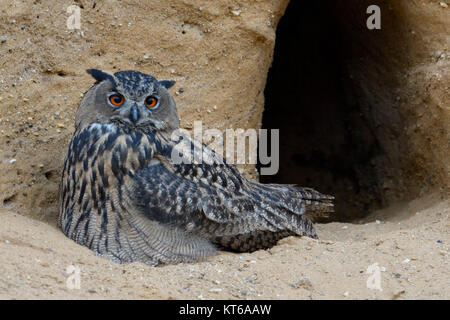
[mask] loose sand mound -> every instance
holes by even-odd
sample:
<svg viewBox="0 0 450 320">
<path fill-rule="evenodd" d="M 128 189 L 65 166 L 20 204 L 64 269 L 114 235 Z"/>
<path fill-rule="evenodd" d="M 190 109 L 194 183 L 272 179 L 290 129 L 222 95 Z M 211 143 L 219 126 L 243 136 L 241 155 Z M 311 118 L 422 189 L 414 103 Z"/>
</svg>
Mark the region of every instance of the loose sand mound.
<svg viewBox="0 0 450 320">
<path fill-rule="evenodd" d="M 450 258 L 450 203 L 435 195 L 398 206 L 389 210 L 376 212 L 364 221 L 357 224 L 345 223 L 334 223 L 318 225 L 319 241 L 306 238 L 285 238 L 273 249 L 246 254 L 224 252 L 201 263 L 151 267 L 138 263 L 120 265 L 96 256 L 89 250 L 76 244 L 67 238 L 54 226 L 7 211 L 0 211 L 0 255 L 2 259 L 0 266 L 0 298 L 89 299 L 278 299 L 450 299 Z M 368 267 L 375 264 L 379 267 L 381 290 L 367 288 L 367 281 L 373 274 L 367 274 Z M 71 274 L 66 273 L 71 265 L 80 269 L 80 289 L 68 289 L 67 282 Z"/>
</svg>

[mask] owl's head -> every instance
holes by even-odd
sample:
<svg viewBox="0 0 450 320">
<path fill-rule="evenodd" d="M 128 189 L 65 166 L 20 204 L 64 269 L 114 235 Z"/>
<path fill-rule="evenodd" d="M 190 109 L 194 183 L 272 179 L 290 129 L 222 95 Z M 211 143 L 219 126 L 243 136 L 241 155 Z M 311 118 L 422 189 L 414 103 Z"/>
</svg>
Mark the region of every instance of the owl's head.
<svg viewBox="0 0 450 320">
<path fill-rule="evenodd" d="M 126 128 L 134 130 L 157 131 L 171 131 L 179 128 L 179 120 L 175 104 L 168 90 L 176 82 L 167 80 L 159 81 L 149 75 L 136 71 L 130 70 L 117 72 L 112 74 L 96 69 L 90 69 L 86 71 L 95 78 L 96 82 L 85 94 L 78 108 L 76 119 L 76 128 L 81 128 L 93 123 L 111 123 Z"/>
</svg>

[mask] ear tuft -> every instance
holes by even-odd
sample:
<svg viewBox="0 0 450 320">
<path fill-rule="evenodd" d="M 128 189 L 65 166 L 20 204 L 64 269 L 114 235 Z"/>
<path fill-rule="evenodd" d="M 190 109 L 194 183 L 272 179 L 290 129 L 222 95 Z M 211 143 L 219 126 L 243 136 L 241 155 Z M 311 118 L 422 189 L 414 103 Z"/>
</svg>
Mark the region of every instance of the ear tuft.
<svg viewBox="0 0 450 320">
<path fill-rule="evenodd" d="M 112 84 L 115 84 L 115 81 L 113 76 L 112 75 L 101 70 L 95 69 L 87 69 L 86 72 L 92 76 L 97 82 L 101 82 L 105 80 L 109 80 Z"/>
<path fill-rule="evenodd" d="M 158 83 L 168 89 L 172 87 L 176 82 L 173 80 L 162 80 L 158 82 Z"/>
</svg>

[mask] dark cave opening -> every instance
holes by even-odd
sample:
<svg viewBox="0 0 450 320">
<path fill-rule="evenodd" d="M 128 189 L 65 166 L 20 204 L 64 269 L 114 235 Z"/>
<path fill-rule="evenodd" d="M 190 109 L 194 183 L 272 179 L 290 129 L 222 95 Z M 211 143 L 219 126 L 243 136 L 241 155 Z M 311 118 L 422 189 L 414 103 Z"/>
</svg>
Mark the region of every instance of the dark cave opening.
<svg viewBox="0 0 450 320">
<path fill-rule="evenodd" d="M 278 173 L 272 176 L 260 176 L 260 181 L 266 183 L 292 183 L 313 188 L 336 197 L 336 213 L 332 220 L 339 221 L 346 221 L 364 217 L 368 213 L 382 206 L 383 200 L 382 178 L 374 163 L 374 159 L 383 157 L 383 149 L 374 131 L 373 120 L 361 103 L 350 98 L 349 92 L 361 89 L 348 87 L 352 80 L 345 65 L 347 60 L 356 46 L 342 29 L 337 6 L 333 1 L 315 1 L 309 2 L 291 1 L 277 28 L 276 41 L 272 66 L 269 71 L 265 92 L 265 109 L 263 115 L 262 128 L 271 129 L 280 129 L 279 151 L 280 155 L 280 167 Z M 358 59 L 370 59 L 372 53 L 357 49 Z M 364 24 L 365 11 L 355 19 Z M 370 48 L 370 37 L 365 45 Z"/>
</svg>

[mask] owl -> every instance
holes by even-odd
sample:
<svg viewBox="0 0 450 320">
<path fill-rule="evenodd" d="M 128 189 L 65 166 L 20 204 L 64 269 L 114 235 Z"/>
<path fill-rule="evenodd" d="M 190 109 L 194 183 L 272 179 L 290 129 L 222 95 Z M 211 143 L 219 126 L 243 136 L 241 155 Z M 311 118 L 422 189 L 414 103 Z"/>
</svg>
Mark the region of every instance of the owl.
<svg viewBox="0 0 450 320">
<path fill-rule="evenodd" d="M 303 188 L 293 185 L 263 184 L 247 179 L 235 168 L 206 146 L 202 145 L 208 160 L 201 163 L 186 163 L 172 160 L 177 141 L 172 136 L 173 132 L 181 127 L 175 103 L 168 90 L 175 82 L 168 80 L 157 81 L 153 76 L 132 70 L 110 73 L 90 68 L 87 72 L 97 81 L 85 94 L 78 108 L 75 121 L 75 132 L 69 145 L 62 172 L 60 204 L 58 223 L 64 234 L 79 244 L 87 247 L 98 255 L 123 263 L 138 261 L 152 266 L 202 260 L 222 249 L 241 252 L 249 252 L 272 247 L 281 238 L 293 235 L 317 237 L 312 223 L 304 213 L 324 213 L 333 212 L 333 197 L 322 194 L 310 188 Z M 191 138 L 187 150 L 201 142 Z"/>
</svg>

